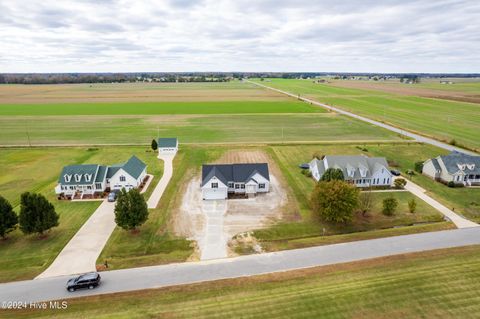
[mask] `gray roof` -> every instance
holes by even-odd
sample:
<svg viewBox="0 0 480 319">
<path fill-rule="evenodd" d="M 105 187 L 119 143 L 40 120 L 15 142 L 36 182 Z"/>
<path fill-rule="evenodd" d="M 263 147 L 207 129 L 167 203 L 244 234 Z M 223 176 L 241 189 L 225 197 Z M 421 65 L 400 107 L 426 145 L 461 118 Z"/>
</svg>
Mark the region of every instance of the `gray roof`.
<svg viewBox="0 0 480 319">
<path fill-rule="evenodd" d="M 344 175 L 345 179 L 371 178 L 379 169 L 384 168 L 388 170 L 388 164 L 385 158 L 381 157 L 368 157 L 364 155 L 352 156 L 337 156 L 334 155 L 330 156 L 326 156 L 323 161 L 317 160 L 316 164 L 321 174 L 323 173 L 323 171 L 329 168 L 336 168 L 341 169 Z M 366 175 L 361 177 L 360 169 L 365 167 L 366 171 Z M 353 177 L 349 176 L 348 172 L 349 170 L 354 172 Z M 325 161 L 327 165 L 324 164 Z"/>
<path fill-rule="evenodd" d="M 122 166 L 123 170 L 127 172 L 130 175 L 135 178 L 138 178 L 146 167 L 148 166 L 134 155 Z"/>
<path fill-rule="evenodd" d="M 437 159 L 435 158 L 434 158 L 431 160 L 433 165 L 435 169 L 435 170 L 440 171 L 441 171 L 441 169 L 440 164 L 439 164 Z"/>
<path fill-rule="evenodd" d="M 105 178 L 108 168 L 107 166 L 99 166 L 98 169 L 97 175 L 95 179 L 95 183 L 96 182 L 102 183 Z"/>
<path fill-rule="evenodd" d="M 177 145 L 177 138 L 159 138 L 157 142 L 159 148 L 169 148 L 176 147 Z"/>
<path fill-rule="evenodd" d="M 66 185 L 89 185 L 93 184 L 96 179 L 97 171 L 99 166 L 96 164 L 84 164 L 82 165 L 73 165 L 65 166 L 62 171 L 59 178 L 59 183 Z M 75 177 L 76 175 L 80 175 L 80 179 L 78 182 Z M 91 175 L 90 181 L 87 181 L 87 175 Z M 70 177 L 69 181 L 66 180 L 65 177 Z"/>
<path fill-rule="evenodd" d="M 456 151 L 452 151 L 450 154 L 437 157 L 437 161 L 439 158 L 443 163 L 450 174 L 453 174 L 461 170 L 458 165 L 463 165 L 468 164 L 463 171 L 466 174 L 480 174 L 480 156 L 475 156 L 466 154 Z M 473 164 L 475 168 L 471 169 L 467 166 L 470 165 Z"/>
<path fill-rule="evenodd" d="M 267 163 L 244 163 L 240 164 L 222 164 L 202 165 L 202 187 L 214 176 L 215 176 L 226 185 L 229 182 L 246 183 L 257 173 L 264 177 L 265 179 L 269 180 L 269 171 Z"/>
</svg>

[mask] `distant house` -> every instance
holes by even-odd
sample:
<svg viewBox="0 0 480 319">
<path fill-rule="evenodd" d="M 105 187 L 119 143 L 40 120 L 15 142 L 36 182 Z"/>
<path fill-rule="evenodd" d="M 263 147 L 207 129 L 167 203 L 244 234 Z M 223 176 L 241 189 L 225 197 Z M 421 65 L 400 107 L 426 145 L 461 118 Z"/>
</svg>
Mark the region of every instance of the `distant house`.
<svg viewBox="0 0 480 319">
<path fill-rule="evenodd" d="M 456 184 L 462 184 L 466 186 L 476 185 L 480 185 L 480 156 L 469 155 L 456 151 L 452 151 L 450 154 L 436 157 L 428 160 L 424 162 L 422 173 L 427 176 L 445 183 L 452 182 Z"/>
<path fill-rule="evenodd" d="M 224 164 L 202 165 L 202 181 L 201 185 L 203 200 L 223 199 L 227 199 L 229 194 L 233 194 L 249 196 L 254 196 L 258 193 L 264 193 L 269 192 L 270 181 L 268 163 L 251 163 L 247 164 Z"/>
<path fill-rule="evenodd" d="M 159 138 L 157 142 L 159 155 L 174 154 L 178 151 L 178 139 L 176 138 Z"/>
<path fill-rule="evenodd" d="M 377 157 L 369 157 L 362 155 L 357 156 L 325 156 L 321 159 L 314 158 L 309 164 L 309 169 L 313 177 L 316 181 L 320 180 L 324 172 L 329 168 L 341 169 L 345 180 L 359 187 L 391 186 L 392 180 L 392 175 L 388 168 L 387 162 L 385 158 Z"/>
<path fill-rule="evenodd" d="M 110 166 L 99 165 L 95 164 L 73 165 L 65 166 L 62 171 L 58 180 L 58 184 L 55 188 L 55 194 L 69 197 L 73 197 L 77 196 L 81 198 L 85 195 L 94 195 L 97 193 L 102 193 L 108 189 L 115 190 L 120 190 L 124 188 L 128 190 L 139 187 L 145 179 L 147 174 L 147 165 L 135 156 L 132 156 L 127 162 Z"/>
</svg>

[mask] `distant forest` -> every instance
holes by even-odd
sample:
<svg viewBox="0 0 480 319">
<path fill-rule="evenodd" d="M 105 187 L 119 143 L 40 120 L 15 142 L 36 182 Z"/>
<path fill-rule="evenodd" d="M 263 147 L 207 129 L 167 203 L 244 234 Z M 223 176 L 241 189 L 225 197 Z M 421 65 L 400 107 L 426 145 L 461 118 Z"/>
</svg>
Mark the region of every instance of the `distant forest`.
<svg viewBox="0 0 480 319">
<path fill-rule="evenodd" d="M 359 73 L 293 72 L 213 72 L 171 73 L 149 72 L 143 72 L 139 73 L 6 73 L 0 74 L 0 84 L 58 84 L 81 83 L 112 83 L 135 82 L 225 82 L 235 79 L 250 78 L 248 77 L 264 78 L 268 77 L 277 78 L 311 78 L 321 76 L 335 76 L 340 78 L 344 78 L 354 76 L 372 76 L 395 78 L 406 78 L 406 79 L 430 77 L 439 78 L 445 77 L 466 78 L 480 77 L 480 74 L 439 74 L 417 73 L 393 74 L 395 73 Z"/>
</svg>

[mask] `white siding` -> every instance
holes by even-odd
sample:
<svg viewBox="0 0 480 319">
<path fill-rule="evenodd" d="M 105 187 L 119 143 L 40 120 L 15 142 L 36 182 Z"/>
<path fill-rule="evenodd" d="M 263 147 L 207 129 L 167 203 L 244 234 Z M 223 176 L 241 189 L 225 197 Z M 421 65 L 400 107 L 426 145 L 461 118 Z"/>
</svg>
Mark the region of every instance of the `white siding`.
<svg viewBox="0 0 480 319">
<path fill-rule="evenodd" d="M 110 179 L 110 188 L 113 190 L 120 190 L 124 187 L 127 191 L 139 186 L 139 182 L 125 171 L 123 169 L 119 169 Z M 121 181 L 121 176 L 125 177 L 125 181 Z"/>
<path fill-rule="evenodd" d="M 228 187 L 224 183 L 214 176 L 203 186 L 202 187 L 202 196 L 204 200 L 225 199 L 229 198 L 228 197 Z M 212 188 L 212 183 L 216 183 L 218 186 L 218 188 Z"/>
</svg>

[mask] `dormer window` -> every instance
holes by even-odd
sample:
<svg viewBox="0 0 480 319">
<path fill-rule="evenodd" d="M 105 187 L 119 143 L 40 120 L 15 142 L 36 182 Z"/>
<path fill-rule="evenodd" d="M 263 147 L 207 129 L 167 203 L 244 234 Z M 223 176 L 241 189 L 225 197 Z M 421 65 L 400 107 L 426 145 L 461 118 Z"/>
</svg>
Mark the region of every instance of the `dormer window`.
<svg viewBox="0 0 480 319">
<path fill-rule="evenodd" d="M 75 180 L 76 182 L 80 182 L 81 178 L 81 176 L 82 175 L 78 174 L 73 175 L 75 176 Z"/>
<path fill-rule="evenodd" d="M 475 168 L 475 164 L 467 164 L 468 169 L 470 170 L 474 170 Z"/>
<path fill-rule="evenodd" d="M 464 164 L 457 164 L 458 168 L 463 171 L 464 170 L 466 169 L 466 165 Z"/>
<path fill-rule="evenodd" d="M 361 177 L 366 177 L 367 173 L 367 169 L 364 167 L 359 167 L 359 170 Z"/>
<path fill-rule="evenodd" d="M 65 182 L 70 182 L 71 180 L 72 175 L 66 174 L 65 173 L 64 178 Z"/>
<path fill-rule="evenodd" d="M 92 174 L 85 174 L 85 180 L 88 182 L 90 182 L 92 177 Z"/>
</svg>

